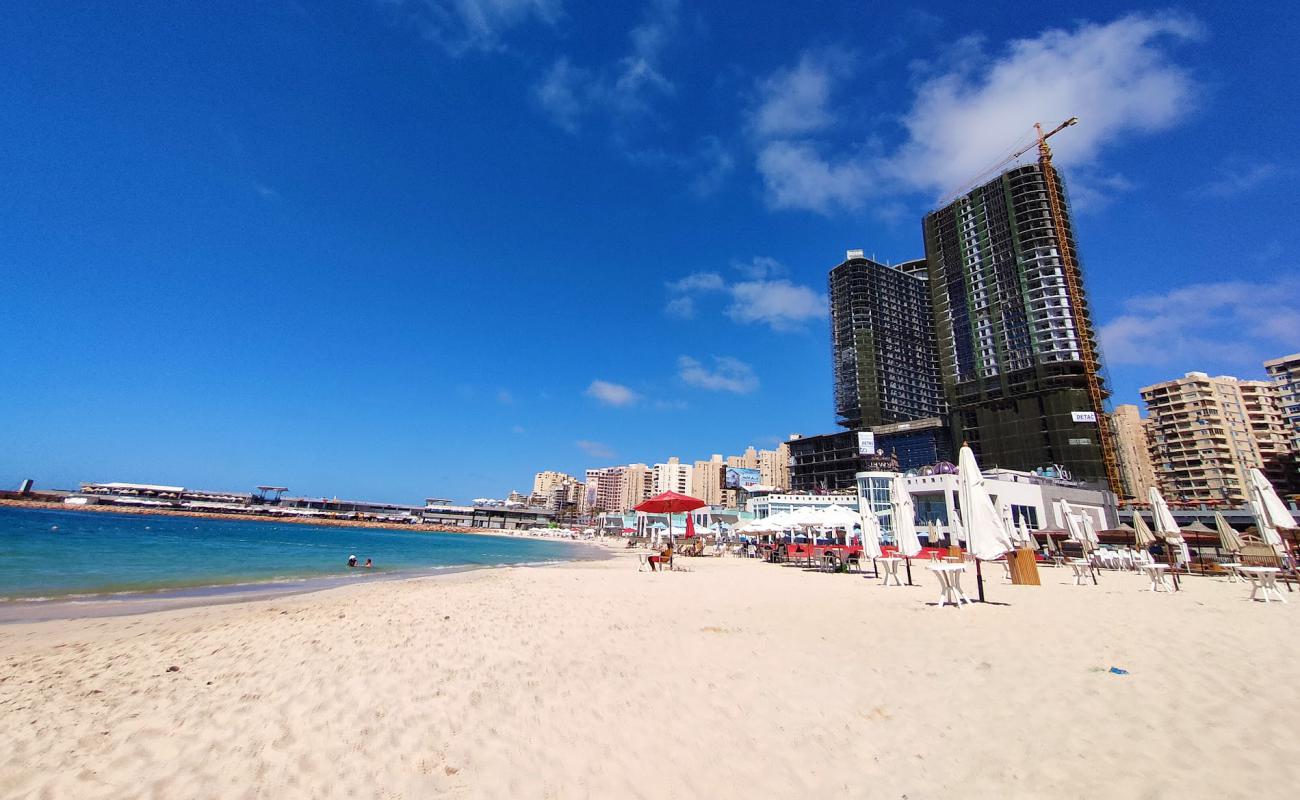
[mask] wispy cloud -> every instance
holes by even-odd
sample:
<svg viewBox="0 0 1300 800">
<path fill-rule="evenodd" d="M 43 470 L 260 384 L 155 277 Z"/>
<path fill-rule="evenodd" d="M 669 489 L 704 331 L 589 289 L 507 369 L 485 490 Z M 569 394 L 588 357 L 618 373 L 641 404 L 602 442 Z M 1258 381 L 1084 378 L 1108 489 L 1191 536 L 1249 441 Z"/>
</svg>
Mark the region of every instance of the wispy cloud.
<svg viewBox="0 0 1300 800">
<path fill-rule="evenodd" d="M 1112 364 L 1175 365 L 1182 369 L 1238 369 L 1248 374 L 1260 371 L 1260 361 L 1294 350 L 1300 325 L 1300 276 L 1292 274 L 1262 282 L 1235 281 L 1186 285 L 1161 293 L 1133 297 L 1124 303 L 1124 313 L 1101 327 L 1099 334 L 1106 360 Z"/>
<path fill-rule="evenodd" d="M 759 387 L 759 379 L 750 365 L 731 356 L 712 356 L 712 369 L 707 367 L 695 358 L 684 355 L 678 358 L 679 377 L 689 385 L 713 391 L 723 391 L 743 394 L 752 392 Z"/>
<path fill-rule="evenodd" d="M 1162 131 L 1181 121 L 1195 105 L 1199 87 L 1190 72 L 1172 59 L 1173 46 L 1201 38 L 1201 27 L 1193 18 L 1174 13 L 1128 15 L 1107 24 L 1082 23 L 1070 29 L 1049 29 L 1035 38 L 1012 41 L 998 54 L 989 56 L 979 38 L 970 37 L 953 45 L 964 57 L 939 69 L 922 70 L 911 105 L 901 120 L 905 136 L 898 146 L 889 149 L 868 138 L 846 146 L 820 134 L 831 131 L 842 123 L 830 109 L 842 72 L 804 57 L 798 65 L 759 82 L 760 101 L 754 113 L 756 134 L 757 167 L 765 183 L 768 203 L 774 208 L 803 209 L 826 214 L 845 209 L 856 210 L 887 197 L 920 192 L 936 196 L 962 186 L 998 160 L 1019 139 L 1026 143 L 1033 123 L 1078 116 L 1083 122 L 1053 144 L 1058 162 L 1068 168 L 1093 165 L 1103 149 L 1129 135 Z M 800 109 L 810 122 L 800 126 L 795 115 L 769 109 Z"/>
<path fill-rule="evenodd" d="M 795 284 L 787 279 L 774 277 L 785 273 L 785 267 L 773 258 L 756 256 L 748 262 L 737 262 L 732 265 L 749 279 L 729 284 L 718 272 L 697 272 L 666 284 L 670 297 L 665 307 L 666 314 L 680 318 L 693 318 L 697 310 L 696 298 L 704 294 L 719 293 L 731 298 L 724 313 L 735 322 L 764 324 L 779 332 L 799 329 L 805 322 L 828 317 L 828 301 L 826 295 L 809 287 Z"/>
<path fill-rule="evenodd" d="M 678 0 L 653 0 L 647 6 L 639 23 L 628 32 L 628 51 L 615 62 L 600 68 L 591 69 L 576 65 L 565 55 L 558 57 L 533 89 L 533 99 L 541 110 L 558 126 L 571 133 L 576 133 L 583 118 L 599 112 L 616 119 L 645 115 L 653 98 L 675 94 L 675 85 L 663 72 L 663 56 L 679 24 Z"/>
<path fill-rule="evenodd" d="M 760 102 L 750 115 L 750 126 L 754 134 L 764 138 L 785 137 L 809 133 L 829 126 L 835 120 L 828 107 L 834 81 L 849 74 L 853 60 L 852 54 L 831 48 L 830 50 L 805 52 L 794 66 L 780 69 L 759 81 L 756 92 Z"/>
<path fill-rule="evenodd" d="M 489 52 L 505 49 L 503 34 L 514 28 L 535 22 L 552 25 L 563 15 L 560 0 L 378 0 L 397 16 L 415 26 L 425 38 L 443 48 L 449 55 L 458 56 L 474 51 Z"/>
<path fill-rule="evenodd" d="M 598 379 L 592 381 L 585 393 L 603 404 L 615 407 L 625 407 L 637 403 L 640 399 L 640 395 L 627 386 Z"/>
<path fill-rule="evenodd" d="M 828 301 L 825 295 L 808 287 L 794 284 L 786 279 L 763 281 L 748 281 L 737 283 L 731 286 L 733 301 L 725 312 L 734 321 L 745 323 L 761 323 L 779 331 L 793 330 L 801 327 L 807 321 L 826 318 L 828 314 Z"/>
<path fill-rule="evenodd" d="M 607 459 L 611 459 L 616 456 L 616 452 L 609 446 L 601 442 L 588 440 L 578 440 L 574 444 L 593 458 Z"/>
<path fill-rule="evenodd" d="M 1278 175 L 1280 171 L 1276 164 L 1250 161 L 1237 157 L 1226 160 L 1214 170 L 1214 178 L 1194 190 L 1196 194 L 1222 199 L 1245 194 Z"/>
</svg>

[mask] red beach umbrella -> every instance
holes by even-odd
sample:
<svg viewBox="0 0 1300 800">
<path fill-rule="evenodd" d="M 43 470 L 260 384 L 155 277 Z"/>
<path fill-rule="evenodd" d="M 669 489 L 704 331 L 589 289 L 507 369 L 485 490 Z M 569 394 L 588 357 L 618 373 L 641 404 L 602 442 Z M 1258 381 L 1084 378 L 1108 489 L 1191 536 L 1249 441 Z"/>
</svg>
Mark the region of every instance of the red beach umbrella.
<svg viewBox="0 0 1300 800">
<path fill-rule="evenodd" d="M 686 512 L 708 506 L 705 502 L 697 498 L 673 492 L 664 492 L 649 499 L 634 507 L 635 511 L 654 514 L 668 514 Z M 694 527 L 692 518 L 688 513 L 686 527 L 686 538 L 694 537 Z"/>
</svg>

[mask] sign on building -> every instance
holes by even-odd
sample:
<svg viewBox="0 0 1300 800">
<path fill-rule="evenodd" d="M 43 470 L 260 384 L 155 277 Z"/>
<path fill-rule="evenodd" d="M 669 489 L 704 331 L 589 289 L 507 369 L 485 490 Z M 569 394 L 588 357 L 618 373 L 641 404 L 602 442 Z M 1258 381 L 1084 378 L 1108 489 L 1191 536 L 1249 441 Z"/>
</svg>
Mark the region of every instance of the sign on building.
<svg viewBox="0 0 1300 800">
<path fill-rule="evenodd" d="M 724 488 L 731 489 L 747 488 L 759 484 L 761 480 L 760 470 L 751 468 L 741 468 L 727 467 L 725 474 Z"/>
<path fill-rule="evenodd" d="M 1073 411 L 1071 413 L 1072 421 L 1076 423 L 1097 423 L 1096 413 L 1091 411 Z"/>
<path fill-rule="evenodd" d="M 869 431 L 863 431 L 857 433 L 858 443 L 858 454 L 861 456 L 867 456 L 874 455 L 876 450 L 874 433 Z"/>
</svg>

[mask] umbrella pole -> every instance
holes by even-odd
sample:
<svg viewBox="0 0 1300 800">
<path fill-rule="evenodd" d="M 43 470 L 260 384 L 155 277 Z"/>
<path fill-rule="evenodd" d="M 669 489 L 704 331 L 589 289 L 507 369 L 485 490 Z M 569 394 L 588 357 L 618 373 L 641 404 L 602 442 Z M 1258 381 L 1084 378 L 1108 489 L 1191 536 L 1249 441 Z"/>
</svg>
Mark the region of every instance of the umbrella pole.
<svg viewBox="0 0 1300 800">
<path fill-rule="evenodd" d="M 905 560 L 907 573 L 908 583 L 909 587 L 913 585 L 911 569 L 911 558 L 906 556 Z"/>
<path fill-rule="evenodd" d="M 1177 571 L 1172 550 L 1173 546 L 1166 540 L 1164 547 L 1165 552 L 1173 580 L 1175 591 L 1180 591 L 1180 586 Z"/>
<path fill-rule="evenodd" d="M 977 557 L 975 560 L 976 565 L 978 597 L 981 603 L 985 602 L 984 584 L 982 576 L 981 561 Z"/>
</svg>

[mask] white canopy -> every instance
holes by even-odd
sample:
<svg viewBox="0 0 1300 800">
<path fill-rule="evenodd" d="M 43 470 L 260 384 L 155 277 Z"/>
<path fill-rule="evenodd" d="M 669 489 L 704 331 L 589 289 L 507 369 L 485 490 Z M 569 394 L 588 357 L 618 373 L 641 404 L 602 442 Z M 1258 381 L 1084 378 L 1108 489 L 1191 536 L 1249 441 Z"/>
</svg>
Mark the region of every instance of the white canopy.
<svg viewBox="0 0 1300 800">
<path fill-rule="evenodd" d="M 968 542 L 968 550 L 977 558 L 983 560 L 993 560 L 1014 548 L 1001 519 L 986 489 L 984 478 L 970 446 L 963 445 L 959 457 L 959 489 Z"/>
<path fill-rule="evenodd" d="M 820 519 L 818 524 L 833 528 L 842 528 L 849 532 L 856 525 L 860 524 L 861 519 L 860 514 L 844 506 L 834 504 L 817 512 Z"/>
<path fill-rule="evenodd" d="M 910 493 L 906 490 L 900 478 L 895 478 L 891 483 L 892 526 L 896 546 L 901 556 L 912 557 L 918 555 L 922 550 L 916 528 L 914 517 L 915 513 L 914 506 Z"/>
</svg>

